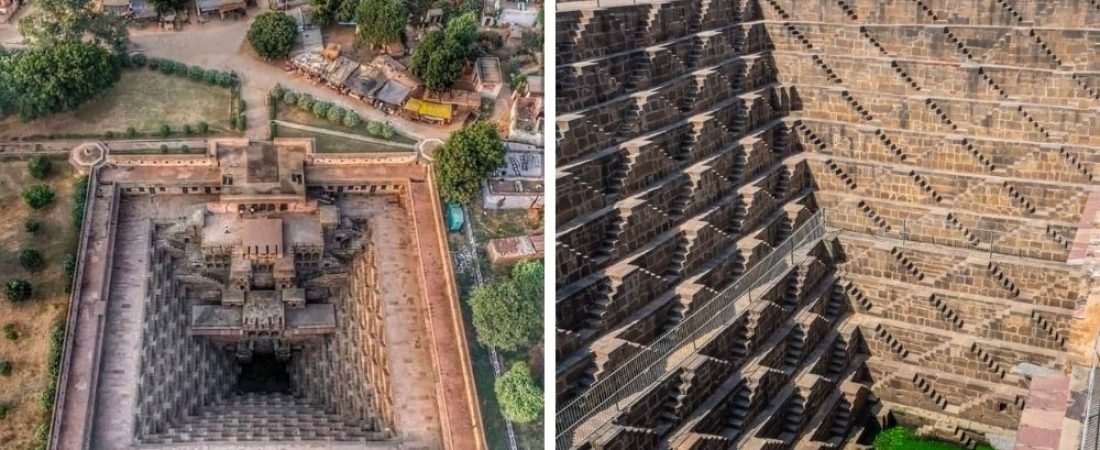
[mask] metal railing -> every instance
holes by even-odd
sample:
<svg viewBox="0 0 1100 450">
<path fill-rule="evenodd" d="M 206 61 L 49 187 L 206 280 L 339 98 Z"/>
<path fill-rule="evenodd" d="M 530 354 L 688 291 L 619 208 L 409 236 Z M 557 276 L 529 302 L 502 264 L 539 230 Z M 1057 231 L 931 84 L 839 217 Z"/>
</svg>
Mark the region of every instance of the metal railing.
<svg viewBox="0 0 1100 450">
<path fill-rule="evenodd" d="M 582 442 L 611 420 L 629 404 L 629 398 L 649 387 L 684 361 L 709 339 L 711 333 L 736 320 L 748 309 L 740 300 L 746 297 L 750 303 L 753 290 L 771 281 L 793 266 L 795 252 L 807 243 L 825 237 L 824 213 L 819 211 L 802 224 L 781 244 L 760 261 L 748 269 L 731 285 L 716 295 L 700 308 L 599 381 L 559 410 L 556 415 L 556 446 L 558 450 L 568 449 L 576 442 Z"/>
</svg>

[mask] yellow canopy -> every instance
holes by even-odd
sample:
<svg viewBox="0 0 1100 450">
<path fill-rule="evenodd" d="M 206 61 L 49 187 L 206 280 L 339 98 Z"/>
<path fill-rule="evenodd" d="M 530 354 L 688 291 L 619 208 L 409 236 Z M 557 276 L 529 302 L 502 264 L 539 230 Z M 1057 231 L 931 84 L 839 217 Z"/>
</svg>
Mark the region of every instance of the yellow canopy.
<svg viewBox="0 0 1100 450">
<path fill-rule="evenodd" d="M 404 109 L 415 112 L 421 115 L 446 120 L 450 120 L 452 116 L 452 109 L 451 105 L 425 101 L 416 98 L 408 100 Z"/>
</svg>

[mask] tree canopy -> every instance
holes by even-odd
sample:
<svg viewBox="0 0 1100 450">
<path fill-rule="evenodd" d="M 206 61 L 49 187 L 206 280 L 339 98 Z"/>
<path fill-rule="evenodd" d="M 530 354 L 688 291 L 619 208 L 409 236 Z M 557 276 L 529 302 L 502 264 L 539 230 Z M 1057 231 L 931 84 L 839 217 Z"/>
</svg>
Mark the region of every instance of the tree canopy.
<svg viewBox="0 0 1100 450">
<path fill-rule="evenodd" d="M 401 40 L 401 34 L 408 22 L 408 14 L 404 0 L 363 0 L 359 5 L 356 12 L 358 39 L 365 44 L 374 45 L 381 45 Z"/>
<path fill-rule="evenodd" d="M 328 26 L 338 22 L 345 22 L 353 20 L 356 15 L 356 7 L 359 3 L 355 0 L 311 0 L 312 18 L 314 23 L 322 27 Z"/>
<path fill-rule="evenodd" d="M 164 14 L 185 9 L 187 5 L 187 0 L 152 0 L 155 10 L 159 14 Z"/>
<path fill-rule="evenodd" d="M 439 30 L 432 30 L 426 34 L 414 51 L 410 63 L 409 70 L 415 75 L 421 78 L 429 89 L 437 91 L 446 90 L 457 82 L 461 76 L 464 62 L 463 53 L 460 46 L 452 40 L 448 39 L 445 33 Z"/>
<path fill-rule="evenodd" d="M 31 157 L 28 162 L 28 170 L 32 177 L 39 179 L 44 179 L 48 177 L 52 168 L 52 164 L 50 160 L 40 155 L 36 155 Z"/>
<path fill-rule="evenodd" d="M 439 170 L 440 192 L 448 201 L 467 203 L 476 198 L 481 188 L 481 183 L 504 163 L 505 148 L 498 132 L 493 125 L 483 122 L 478 122 L 452 134 L 445 143 L 436 150 L 434 156 L 437 161 Z"/>
<path fill-rule="evenodd" d="M 511 269 L 511 279 L 515 282 L 522 297 L 531 301 L 541 302 L 544 295 L 544 266 L 541 260 L 519 262 Z"/>
<path fill-rule="evenodd" d="M 470 304 L 473 314 L 473 322 L 478 340 L 482 344 L 508 351 L 515 350 L 526 344 L 541 331 L 542 317 L 541 299 L 535 301 L 524 296 L 517 285 L 513 280 L 503 280 L 475 288 L 470 297 Z"/>
<path fill-rule="evenodd" d="M 31 284 L 25 280 L 16 278 L 17 279 L 12 279 L 5 283 L 5 294 L 8 300 L 14 302 L 21 302 L 29 299 L 33 293 L 33 289 Z"/>
<path fill-rule="evenodd" d="M 48 185 L 42 184 L 37 184 L 25 189 L 22 193 L 22 198 L 27 205 L 34 209 L 41 209 L 47 206 L 53 202 L 55 197 L 55 193 Z"/>
<path fill-rule="evenodd" d="M 114 13 L 98 11 L 93 2 L 89 0 L 36 0 L 33 7 L 19 23 L 20 32 L 35 47 L 49 47 L 64 42 L 79 42 L 87 39 L 92 43 L 111 48 L 116 52 L 124 51 L 128 43 L 128 32 L 125 20 Z"/>
<path fill-rule="evenodd" d="M 533 422 L 539 418 L 543 409 L 543 392 L 532 377 L 528 365 L 523 362 L 517 362 L 496 380 L 494 387 L 504 417 L 511 422 L 523 424 Z"/>
<path fill-rule="evenodd" d="M 268 59 L 281 59 L 287 57 L 292 49 L 297 36 L 297 23 L 293 18 L 283 12 L 275 11 L 268 11 L 257 16 L 250 28 L 247 35 L 249 42 L 261 57 Z"/>
<path fill-rule="evenodd" d="M 72 109 L 97 96 L 118 81 L 120 74 L 120 65 L 117 57 L 96 44 L 79 42 L 65 42 L 53 46 L 32 48 L 0 59 L 0 92 L 6 92 L 13 108 L 18 110 L 24 121 Z"/>
</svg>

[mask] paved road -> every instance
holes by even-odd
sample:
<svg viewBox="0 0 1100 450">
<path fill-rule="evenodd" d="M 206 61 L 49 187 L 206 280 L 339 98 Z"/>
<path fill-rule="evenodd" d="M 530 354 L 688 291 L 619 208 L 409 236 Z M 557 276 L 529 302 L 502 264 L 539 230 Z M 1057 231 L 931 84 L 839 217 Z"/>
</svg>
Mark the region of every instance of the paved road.
<svg viewBox="0 0 1100 450">
<path fill-rule="evenodd" d="M 391 122 L 400 133 L 418 139 L 438 138 L 443 140 L 460 125 L 438 126 L 425 124 L 386 114 L 354 99 L 334 91 L 322 85 L 316 85 L 292 73 L 285 72 L 280 65 L 265 62 L 252 55 L 245 39 L 250 20 L 227 21 L 213 20 L 202 25 L 189 25 L 181 31 L 167 32 L 156 30 L 131 30 L 132 49 L 156 57 L 168 58 L 189 64 L 238 72 L 242 78 L 242 95 L 247 105 L 246 115 L 248 124 L 247 137 L 254 139 L 267 139 L 269 118 L 266 106 L 266 94 L 277 83 L 296 91 L 308 93 L 316 98 L 329 101 L 356 112 L 365 119 Z M 250 14 L 255 15 L 256 9 L 251 9 Z"/>
</svg>

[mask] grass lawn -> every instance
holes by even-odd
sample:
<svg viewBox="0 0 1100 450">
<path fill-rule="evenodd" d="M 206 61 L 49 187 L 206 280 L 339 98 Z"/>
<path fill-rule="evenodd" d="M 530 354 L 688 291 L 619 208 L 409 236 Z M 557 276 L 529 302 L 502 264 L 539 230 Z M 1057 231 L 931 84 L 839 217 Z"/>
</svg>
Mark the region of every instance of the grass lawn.
<svg viewBox="0 0 1100 450">
<path fill-rule="evenodd" d="M 528 219 L 528 211 L 524 209 L 508 209 L 492 210 L 484 209 L 479 202 L 467 208 L 470 215 L 469 219 L 473 225 L 475 240 L 480 243 L 485 243 L 491 239 L 521 235 L 541 233 L 543 229 L 541 221 L 532 221 Z"/>
<path fill-rule="evenodd" d="M 294 107 L 290 107 L 283 103 L 279 103 L 276 118 L 280 120 L 320 128 L 324 128 L 347 133 L 356 134 L 376 139 L 385 139 L 368 133 L 366 121 L 358 127 L 349 127 L 331 122 L 327 120 L 318 118 L 311 113 L 306 112 Z M 417 144 L 416 140 L 397 133 L 393 137 L 388 140 L 404 144 Z"/>
<path fill-rule="evenodd" d="M 415 150 L 409 148 L 389 146 L 320 133 L 292 128 L 285 126 L 280 126 L 277 133 L 278 137 L 295 138 L 315 138 L 317 153 L 410 153 Z"/>
<path fill-rule="evenodd" d="M 964 447 L 954 444 L 917 437 L 911 429 L 900 427 L 895 427 L 883 430 L 876 436 L 874 442 L 874 450 L 962 450 Z M 993 448 L 987 445 L 979 445 L 974 450 L 993 450 Z"/>
<path fill-rule="evenodd" d="M 0 297 L 0 326 L 13 323 L 20 337 L 14 341 L 0 335 L 0 360 L 10 360 L 13 365 L 12 376 L 0 378 L 0 401 L 10 408 L 5 419 L 0 419 L 0 448 L 30 448 L 36 426 L 49 419 L 37 400 L 47 381 L 46 362 L 49 349 L 49 328 L 64 318 L 69 296 L 65 291 L 67 280 L 62 267 L 63 256 L 74 248 L 76 239 L 72 224 L 72 191 L 76 178 L 65 159 L 53 159 L 53 175 L 45 182 L 52 186 L 56 194 L 55 203 L 35 212 L 26 206 L 20 198 L 22 188 L 40 182 L 29 177 L 25 161 L 15 160 L 0 162 L 0 203 L 6 206 L 0 220 L 0 283 L 16 277 L 30 281 L 35 289 L 31 300 L 17 304 Z M 46 267 L 30 273 L 19 265 L 17 253 L 24 245 L 39 250 L 44 256 Z M 24 223 L 27 218 L 34 218 L 42 222 L 37 234 L 25 232 Z"/>
<path fill-rule="evenodd" d="M 229 130 L 231 91 L 227 88 L 208 85 L 190 80 L 185 77 L 165 75 L 159 72 L 146 69 L 125 69 L 118 83 L 107 91 L 99 98 L 83 105 L 76 110 L 55 115 L 24 123 L 16 116 L 0 119 L 0 140 L 14 140 L 21 137 L 36 136 L 43 138 L 49 134 L 80 135 L 99 135 L 111 130 L 119 137 L 130 126 L 143 133 L 152 133 L 159 129 L 161 124 L 168 124 L 176 131 L 186 124 L 194 125 L 205 120 L 215 132 Z"/>
</svg>

